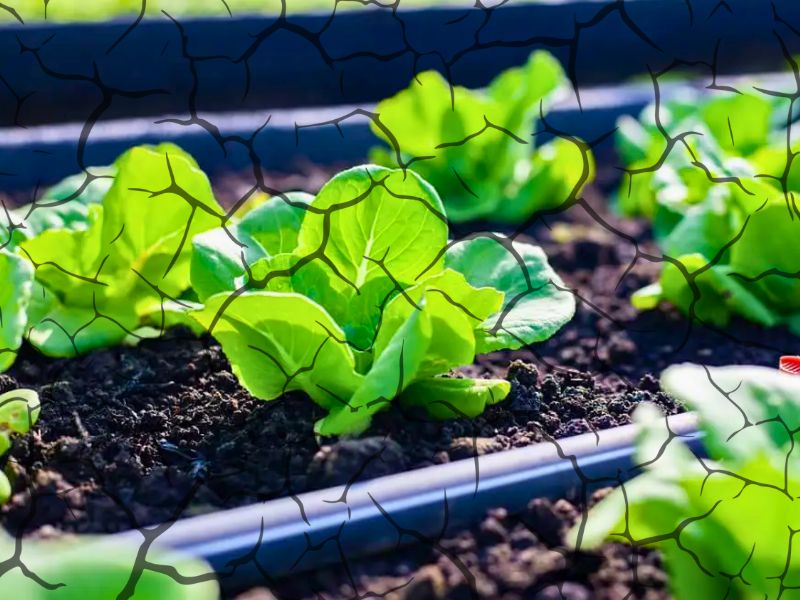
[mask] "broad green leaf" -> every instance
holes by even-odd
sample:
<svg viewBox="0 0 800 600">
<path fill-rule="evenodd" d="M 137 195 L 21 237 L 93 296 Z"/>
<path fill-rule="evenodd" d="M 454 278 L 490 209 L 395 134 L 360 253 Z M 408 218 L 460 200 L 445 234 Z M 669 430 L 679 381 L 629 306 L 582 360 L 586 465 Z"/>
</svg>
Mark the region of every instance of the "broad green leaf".
<svg viewBox="0 0 800 600">
<path fill-rule="evenodd" d="M 677 257 L 689 254 L 701 254 L 710 260 L 715 258 L 723 249 L 725 245 L 731 242 L 736 234 L 732 217 L 729 213 L 726 205 L 730 200 L 710 198 L 706 203 L 688 207 L 661 244 L 662 250 L 666 256 Z"/>
<path fill-rule="evenodd" d="M 322 435 L 340 435 L 346 433 L 358 433 L 364 430 L 375 413 L 388 407 L 389 403 L 417 379 L 426 378 L 472 362 L 475 352 L 475 340 L 469 318 L 440 294 L 427 290 L 419 303 L 419 309 L 413 311 L 376 355 L 375 361 L 359 387 L 346 405 L 334 407 L 329 414 L 316 424 L 315 430 Z"/>
<path fill-rule="evenodd" d="M 800 270 L 800 254 L 787 245 L 792 240 L 800 239 L 800 220 L 782 195 L 776 193 L 773 197 L 749 215 L 741 236 L 731 248 L 730 266 L 744 286 L 761 297 L 779 313 L 788 313 L 800 311 L 800 278 L 796 277 Z"/>
<path fill-rule="evenodd" d="M 771 118 L 776 104 L 766 95 L 754 93 L 727 93 L 723 96 L 715 99 L 701 106 L 700 118 L 704 120 L 714 138 L 719 141 L 724 151 L 747 155 L 768 143 L 770 131 L 776 127 Z"/>
<path fill-rule="evenodd" d="M 4 371 L 10 367 L 16 358 L 16 354 L 21 344 L 27 322 L 27 306 L 30 300 L 33 277 L 33 269 L 29 262 L 18 255 L 0 249 L 0 281 L 4 282 L 0 290 L 0 372 Z"/>
<path fill-rule="evenodd" d="M 719 326 L 727 326 L 732 314 L 739 314 L 766 326 L 773 326 L 780 322 L 780 316 L 768 306 L 734 275 L 732 267 L 725 265 L 709 265 L 709 260 L 699 254 L 683 255 L 677 260 L 678 264 L 666 263 L 661 274 L 660 285 L 664 298 L 687 314 L 703 322 Z"/>
<path fill-rule="evenodd" d="M 707 436 L 705 441 L 714 456 L 719 458 L 745 460 L 756 450 L 764 453 L 771 452 L 780 457 L 785 457 L 792 442 L 793 432 L 800 427 L 800 377 L 788 375 L 776 369 L 754 366 L 706 367 L 684 364 L 667 368 L 661 379 L 664 390 L 699 414 L 703 422 L 702 426 Z"/>
<path fill-rule="evenodd" d="M 20 244 L 20 250 L 35 265 L 35 286 L 28 319 L 30 341 L 43 353 L 55 356 L 68 356 L 121 342 L 152 317 L 151 310 L 160 314 L 164 301 L 173 300 L 189 286 L 190 240 L 194 235 L 219 224 L 224 216 L 213 196 L 208 180 L 189 156 L 173 145 L 135 147 L 124 154 L 113 165 L 117 176 L 100 204 L 88 204 L 85 228 L 50 229 Z"/>
<path fill-rule="evenodd" d="M 417 381 L 407 388 L 400 398 L 401 405 L 424 407 L 430 416 L 436 419 L 473 418 L 483 413 L 486 407 L 502 401 L 510 392 L 511 386 L 508 381 L 499 379 L 466 379 L 436 377 Z"/>
<path fill-rule="evenodd" d="M 387 346 L 395 333 L 415 310 L 420 310 L 419 305 L 424 295 L 437 294 L 450 303 L 455 310 L 461 312 L 468 320 L 471 329 L 477 329 L 491 315 L 499 310 L 503 301 L 503 293 L 491 287 L 475 288 L 469 284 L 462 273 L 449 269 L 437 274 L 395 296 L 384 309 L 374 348 L 375 355 L 379 356 Z"/>
<path fill-rule="evenodd" d="M 123 276 L 138 283 L 142 278 L 158 286 L 164 292 L 175 296 L 188 287 L 191 246 L 191 240 L 195 235 L 222 223 L 224 215 L 214 197 L 208 179 L 190 156 L 174 145 L 163 144 L 156 147 L 141 146 L 133 148 L 121 156 L 116 162 L 117 174 L 113 185 L 103 200 L 102 246 L 109 256 L 102 272 Z"/>
<path fill-rule="evenodd" d="M 538 212 L 556 209 L 561 207 L 565 208 L 568 202 L 578 197 L 583 189 L 583 184 L 594 179 L 595 170 L 593 157 L 589 154 L 586 158 L 576 142 L 559 138 L 541 147 L 531 158 L 530 167 L 524 183 L 515 196 L 503 197 L 498 200 L 498 209 L 508 222 L 522 222 Z"/>
<path fill-rule="evenodd" d="M 331 282 L 347 299 L 346 303 L 324 304 L 348 334 L 348 339 L 359 347 L 368 346 L 380 316 L 380 310 L 388 295 L 399 286 L 413 285 L 422 274 L 436 274 L 442 267 L 441 249 L 447 244 L 447 226 L 441 202 L 435 190 L 415 173 L 367 165 L 342 172 L 327 183 L 315 198 L 301 226 L 296 253 L 300 257 L 318 253 L 330 272 L 328 276 Z"/>
<path fill-rule="evenodd" d="M 114 181 L 115 169 L 111 167 L 90 168 L 89 173 L 82 173 L 70 176 L 49 189 L 33 204 L 22 206 L 12 212 L 12 219 L 24 225 L 19 231 L 22 239 L 30 239 L 48 230 L 57 229 L 69 229 L 78 230 L 85 229 L 89 224 L 89 206 L 101 203 Z"/>
<path fill-rule="evenodd" d="M 448 218 L 456 223 L 482 218 L 502 222 L 522 222 L 534 212 L 564 203 L 584 168 L 583 160 L 579 166 L 560 143 L 549 151 L 567 159 L 557 164 L 546 154 L 540 158 L 533 142 L 536 119 L 550 104 L 555 92 L 561 88 L 566 79 L 558 61 L 545 52 L 534 52 L 525 65 L 503 71 L 485 90 L 475 91 L 451 85 L 438 73 L 431 71 L 417 75 L 407 89 L 379 103 L 371 130 L 389 146 L 372 149 L 370 156 L 373 161 L 386 166 L 408 166 L 434 185 L 445 201 Z"/>
<path fill-rule="evenodd" d="M 300 294 L 271 292 L 248 292 L 240 295 L 218 294 L 208 299 L 204 308 L 193 315 L 220 343 L 239 381 L 253 396 L 266 400 L 271 400 L 290 390 L 303 390 L 321 406 L 330 409 L 340 406 L 351 396 L 361 381 L 361 376 L 356 373 L 353 353 L 344 340 L 344 332 L 323 308 Z"/>
<path fill-rule="evenodd" d="M 545 254 L 539 247 L 519 242 L 504 242 L 505 238 L 496 233 L 493 237 L 479 237 L 453 243 L 446 253 L 445 265 L 463 274 L 468 282 L 475 287 L 491 286 L 504 293 L 504 301 L 502 309 L 487 319 L 477 337 L 477 352 L 482 353 L 505 348 L 515 349 L 530 344 L 542 341 L 550 337 L 572 318 L 576 309 L 574 297 L 548 263 Z"/>
<path fill-rule="evenodd" d="M 240 221 L 208 231 L 194 237 L 191 261 L 191 283 L 201 300 L 217 293 L 236 290 L 236 281 L 245 275 L 247 268 L 252 268 L 256 261 L 277 255 L 294 252 L 297 244 L 297 236 L 306 211 L 304 207 L 311 202 L 312 197 L 303 193 L 291 193 L 280 196 L 276 196 L 262 202 L 246 213 Z"/>
<path fill-rule="evenodd" d="M 65 540 L 26 540 L 22 545 L 21 560 L 27 568 L 49 585 L 43 586 L 18 568 L 13 568 L 3 574 L 3 591 L 9 597 L 24 598 L 28 600 L 78 600 L 121 597 L 127 593 L 137 600 L 216 600 L 219 596 L 219 588 L 211 567 L 203 561 L 172 553 L 149 551 L 146 556 L 147 566 L 139 558 L 141 548 L 135 543 L 107 540 L 97 537 L 78 537 Z M 3 532 L 0 547 L 0 560 L 8 560 L 14 556 L 15 542 Z M 139 563 L 142 569 L 134 568 Z"/>
</svg>

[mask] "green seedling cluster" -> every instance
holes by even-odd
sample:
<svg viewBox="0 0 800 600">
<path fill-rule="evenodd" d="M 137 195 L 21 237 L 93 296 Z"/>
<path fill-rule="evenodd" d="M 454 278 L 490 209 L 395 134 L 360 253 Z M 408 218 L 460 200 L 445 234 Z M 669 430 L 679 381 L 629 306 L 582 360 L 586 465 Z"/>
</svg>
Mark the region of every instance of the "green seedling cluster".
<svg viewBox="0 0 800 600">
<path fill-rule="evenodd" d="M 389 146 L 372 149 L 371 161 L 389 167 L 408 166 L 433 185 L 442 196 L 449 219 L 455 223 L 480 219 L 504 223 L 522 223 L 537 212 L 557 208 L 579 194 L 585 184 L 592 179 L 594 167 L 590 153 L 578 140 L 559 138 L 538 147 L 534 143 L 534 131 L 537 119 L 551 103 L 555 94 L 564 88 L 566 78 L 558 61 L 548 53 L 539 51 L 532 54 L 526 65 L 505 71 L 496 77 L 485 90 L 475 91 L 452 85 L 436 71 L 424 72 L 416 76 L 408 88 L 378 104 L 372 130 Z"/>
<path fill-rule="evenodd" d="M 0 226 L 0 278 L 7 283 L 0 292 L 0 309 L 4 318 L 0 327 L 0 372 L 12 365 L 23 338 L 46 356 L 68 357 L 157 334 L 169 325 L 182 320 L 188 304 L 178 299 L 188 287 L 192 236 L 219 225 L 226 217 L 213 196 L 209 181 L 191 157 L 177 147 L 167 144 L 156 147 L 135 147 L 121 156 L 111 168 L 91 170 L 92 176 L 80 175 L 54 187 L 33 204 L 11 211 L 7 224 Z"/>
<path fill-rule="evenodd" d="M 369 165 L 346 170 L 330 180 L 315 197 L 297 193 L 271 198 L 236 222 L 195 237 L 191 269 L 192 286 L 205 306 L 192 314 L 220 343 L 241 383 L 256 397 L 271 400 L 290 390 L 302 390 L 329 412 L 315 427 L 321 435 L 356 433 L 366 428 L 372 416 L 396 398 L 404 406 L 422 406 L 436 418 L 474 417 L 509 393 L 508 381 L 441 378 L 452 369 L 473 363 L 474 355 L 546 340 L 574 315 L 575 302 L 538 247 L 491 234 L 450 242 L 445 209 L 435 189 L 416 173 Z"/>
<path fill-rule="evenodd" d="M 795 438 L 800 425 L 800 377 L 761 367 L 736 367 L 708 368 L 695 365 L 677 365 L 666 370 L 662 377 L 662 387 L 697 412 L 710 459 L 699 459 L 665 427 L 665 421 L 653 407 L 642 407 L 635 417 L 642 424 L 636 462 L 645 466 L 645 473 L 621 485 L 597 505 L 571 533 L 573 543 L 582 548 L 597 547 L 606 540 L 619 541 L 646 548 L 658 548 L 665 556 L 671 590 L 676 598 L 794 598 L 800 579 L 800 560 L 796 535 L 800 528 L 800 460 L 795 449 Z"/>
<path fill-rule="evenodd" d="M 37 421 L 40 410 L 39 397 L 35 391 L 27 389 L 19 389 L 0 394 L 0 459 L 11 449 L 14 436 L 27 434 Z M 8 478 L 4 472 L 0 470 L 0 504 L 5 503 L 11 495 L 11 486 Z"/>
<path fill-rule="evenodd" d="M 800 236 L 800 212 L 794 195 L 800 190 L 800 171 L 795 160 L 797 150 L 789 125 L 791 111 L 789 99 L 752 92 L 721 92 L 721 96 L 703 100 L 693 98 L 647 109 L 639 123 L 629 118 L 620 121 L 619 151 L 631 174 L 624 179 L 617 204 L 625 215 L 646 215 L 652 222 L 654 234 L 666 259 L 659 282 L 640 291 L 632 299 L 639 309 L 651 309 L 664 299 L 703 323 L 723 327 L 735 314 L 765 326 L 786 325 L 800 335 L 800 253 L 792 250 Z"/>
</svg>

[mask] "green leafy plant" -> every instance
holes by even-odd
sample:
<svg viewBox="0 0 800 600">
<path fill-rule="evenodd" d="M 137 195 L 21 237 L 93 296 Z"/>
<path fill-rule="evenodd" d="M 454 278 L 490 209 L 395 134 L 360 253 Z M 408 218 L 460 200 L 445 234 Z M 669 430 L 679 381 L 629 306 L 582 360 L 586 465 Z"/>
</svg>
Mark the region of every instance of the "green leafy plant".
<svg viewBox="0 0 800 600">
<path fill-rule="evenodd" d="M 0 253 L 0 276 L 11 284 L 0 293 L 0 305 L 4 317 L 0 327 L 0 370 L 11 366 L 23 337 L 45 355 L 70 356 L 150 335 L 173 323 L 191 321 L 183 315 L 190 305 L 177 299 L 188 288 L 192 237 L 225 221 L 226 216 L 215 200 L 208 180 L 190 156 L 177 147 L 167 144 L 156 147 L 135 147 L 122 155 L 111 168 L 94 171 L 94 178 L 70 179 L 57 186 L 34 204 L 10 213 L 5 247 Z"/>
<path fill-rule="evenodd" d="M 37 421 L 40 410 L 39 396 L 35 391 L 27 389 L 19 389 L 0 394 L 0 457 L 4 456 L 11 448 L 13 436 L 27 434 Z M 0 504 L 5 503 L 11 495 L 11 485 L 5 473 L 0 470 Z"/>
<path fill-rule="evenodd" d="M 635 416 L 643 425 L 637 450 L 637 462 L 645 467 L 645 473 L 619 487 L 589 512 L 588 517 L 571 532 L 573 543 L 583 548 L 597 547 L 605 540 L 620 541 L 640 547 L 655 547 L 664 552 L 671 590 L 676 598 L 768 598 L 791 597 L 800 582 L 800 562 L 795 537 L 800 528 L 800 462 L 794 447 L 796 434 L 800 426 L 800 378 L 771 369 L 745 366 L 707 368 L 691 364 L 670 367 L 662 376 L 662 387 L 698 413 L 706 447 L 711 459 L 698 459 L 669 430 L 653 406 Z"/>
<path fill-rule="evenodd" d="M 148 550 L 145 554 L 137 543 L 89 536 L 69 536 L 56 540 L 15 540 L 0 530 L 0 558 L 3 562 L 3 597 L 31 600 L 87 600 L 111 598 L 134 598 L 138 600 L 218 600 L 219 587 L 211 567 L 203 561 L 186 557 L 172 552 Z"/>
<path fill-rule="evenodd" d="M 574 140 L 560 137 L 535 149 L 532 136 L 537 116 L 551 101 L 555 93 L 564 86 L 566 79 L 558 61 L 542 51 L 533 53 L 525 66 L 507 70 L 495 78 L 485 91 L 474 91 L 450 84 L 434 70 L 418 74 L 408 88 L 378 104 L 377 111 L 378 118 L 372 121 L 372 131 L 391 147 L 374 148 L 370 157 L 373 162 L 389 167 L 408 166 L 432 184 L 443 197 L 448 217 L 454 222 L 482 219 L 507 223 L 519 223 L 530 217 L 533 212 L 555 208 L 565 203 L 593 177 L 593 157 Z"/>
<path fill-rule="evenodd" d="M 754 93 L 727 93 L 718 99 L 669 103 L 659 110 L 660 121 L 655 120 L 655 106 L 647 110 L 639 124 L 627 118 L 620 123 L 619 149 L 630 173 L 619 193 L 619 206 L 626 215 L 644 215 L 652 220 L 654 233 L 666 259 L 659 282 L 638 292 L 633 298 L 634 305 L 643 310 L 654 308 L 664 299 L 704 323 L 724 327 L 735 314 L 766 326 L 785 324 L 800 334 L 800 254 L 788 250 L 800 233 L 800 215 L 793 192 L 800 187 L 791 137 L 787 131 L 788 100 Z"/>
<path fill-rule="evenodd" d="M 475 354 L 522 346 L 547 339 L 573 316 L 575 305 L 573 297 L 550 267 L 541 248 L 489 234 L 449 243 L 445 210 L 435 189 L 414 172 L 367 165 L 344 171 L 329 181 L 315 197 L 293 194 L 269 199 L 238 221 L 195 237 L 191 273 L 192 284 L 205 308 L 191 314 L 220 342 L 240 382 L 256 397 L 269 400 L 291 390 L 302 390 L 330 413 L 316 424 L 318 433 L 329 435 L 360 432 L 368 426 L 371 416 L 397 397 L 405 405 L 423 405 L 434 417 L 474 416 L 509 393 L 508 381 L 451 379 L 440 376 L 473 361 Z"/>
</svg>

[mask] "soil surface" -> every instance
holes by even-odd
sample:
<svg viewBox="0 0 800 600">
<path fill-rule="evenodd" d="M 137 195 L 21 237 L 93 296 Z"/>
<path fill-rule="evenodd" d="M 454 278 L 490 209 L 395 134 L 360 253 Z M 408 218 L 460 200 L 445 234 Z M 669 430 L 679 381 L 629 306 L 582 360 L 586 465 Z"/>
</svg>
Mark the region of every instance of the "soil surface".
<svg viewBox="0 0 800 600">
<path fill-rule="evenodd" d="M 527 233 L 545 248 L 551 262 L 580 300 L 576 317 L 549 341 L 523 351 L 490 353 L 462 371 L 472 376 L 508 377 L 513 387 L 508 399 L 473 421 L 430 422 L 422 415 L 393 409 L 378 416 L 370 430 L 360 439 L 317 440 L 312 428 L 322 411 L 301 394 L 290 394 L 268 404 L 252 398 L 240 387 L 219 347 L 209 338 L 198 339 L 182 329 L 135 347 L 119 347 L 68 360 L 46 359 L 25 348 L 11 371 L 0 377 L 0 393 L 15 386 L 36 387 L 44 404 L 35 432 L 17 441 L 7 460 L 16 493 L 0 511 L 1 522 L 14 533 L 49 536 L 54 531 L 109 533 L 339 484 L 535 443 L 547 436 L 561 437 L 629 423 L 632 411 L 643 401 L 654 402 L 671 415 L 682 409 L 658 389 L 657 373 L 674 362 L 776 365 L 780 355 L 796 350 L 796 338 L 783 329 L 768 330 L 737 320 L 724 333 L 697 326 L 667 307 L 641 315 L 630 306 L 630 293 L 656 279 L 660 265 L 641 259 L 639 249 L 657 254 L 645 225 L 634 220 L 618 221 L 606 213 L 604 199 L 587 194 L 588 202 L 532 226 Z M 568 502 L 538 503 L 528 510 L 546 515 L 537 521 L 493 512 L 480 527 L 441 542 L 447 553 L 420 546 L 355 566 L 361 591 L 403 585 L 398 597 L 465 597 L 455 555 L 473 576 L 480 598 L 622 598 L 628 589 L 634 597 L 661 598 L 664 579 L 653 554 L 642 556 L 637 581 L 631 582 L 630 551 L 610 544 L 597 554 L 568 555 L 560 546 L 560 536 L 577 511 Z M 353 597 L 352 581 L 331 570 L 285 584 L 287 597 Z"/>
<path fill-rule="evenodd" d="M 377 558 L 351 562 L 348 570 L 331 568 L 287 579 L 269 589 L 258 588 L 236 596 L 236 600 L 254 600 L 385 597 L 389 600 L 487 599 L 578 600 L 620 600 L 624 598 L 644 598 L 654 600 L 669 598 L 666 588 L 667 580 L 657 552 L 637 550 L 619 544 L 607 544 L 597 552 L 578 552 L 565 549 L 564 540 L 565 533 L 581 518 L 580 510 L 568 500 L 533 499 L 523 513 L 511 516 L 503 509 L 491 510 L 477 526 L 429 544 L 418 544 Z M 604 494 L 604 490 L 596 493 L 595 501 Z"/>
</svg>

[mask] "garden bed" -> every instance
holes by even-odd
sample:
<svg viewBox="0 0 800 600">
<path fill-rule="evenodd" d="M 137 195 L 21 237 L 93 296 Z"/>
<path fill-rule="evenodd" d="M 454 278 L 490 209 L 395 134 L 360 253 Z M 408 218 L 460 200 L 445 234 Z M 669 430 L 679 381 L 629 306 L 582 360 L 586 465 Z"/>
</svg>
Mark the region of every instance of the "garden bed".
<svg viewBox="0 0 800 600">
<path fill-rule="evenodd" d="M 355 11 L 350 15 L 272 16 L 67 26 L 38 25 L 0 31 L 0 44 L 24 57 L 3 76 L 11 96 L 0 100 L 6 111 L 0 154 L 7 171 L 2 200 L 5 207 L 36 201 L 38 190 L 87 164 L 107 164 L 132 145 L 170 140 L 190 151 L 213 180 L 216 199 L 227 210 L 255 189 L 316 191 L 342 168 L 363 161 L 380 128 L 366 113 L 390 115 L 392 106 L 372 104 L 399 91 L 422 66 L 431 66 L 456 82 L 479 87 L 541 45 L 553 51 L 584 100 L 560 99 L 534 133 L 537 151 L 554 137 L 590 139 L 599 170 L 592 185 L 566 190 L 581 198 L 562 212 L 549 208 L 521 233 L 478 220 L 489 215 L 509 223 L 513 192 L 476 194 L 452 167 L 460 186 L 435 185 L 447 207 L 451 240 L 492 229 L 542 247 L 553 270 L 577 300 L 577 313 L 555 334 L 489 348 L 526 346 L 482 355 L 449 377 L 506 379 L 511 393 L 475 418 L 433 422 L 424 410 L 403 408 L 405 337 L 399 343 L 398 391 L 383 391 L 387 371 L 375 368 L 377 338 L 351 362 L 372 375 L 369 403 L 350 407 L 353 412 L 398 396 L 358 437 L 320 438 L 313 425 L 329 413 L 300 391 L 265 402 L 250 396 L 275 397 L 252 382 L 264 374 L 250 363 L 254 379 L 235 374 L 218 341 L 176 326 L 157 339 L 90 352 L 78 358 L 52 359 L 24 344 L 13 367 L 0 377 L 0 393 L 22 386 L 37 390 L 43 406 L 35 429 L 17 440 L 5 459 L 14 492 L 0 510 L 0 525 L 27 539 L 116 533 L 150 551 L 149 526 L 163 524 L 153 551 L 169 547 L 207 559 L 230 598 L 258 582 L 237 599 L 390 597 L 395 598 L 666 598 L 668 581 L 657 552 L 607 543 L 595 551 L 574 551 L 565 534 L 608 490 L 588 492 L 629 479 L 643 464 L 633 460 L 632 413 L 645 402 L 655 404 L 700 449 L 694 415 L 660 388 L 659 374 L 673 363 L 777 366 L 780 355 L 796 353 L 796 337 L 781 327 L 766 328 L 735 318 L 717 329 L 665 304 L 642 314 L 631 305 L 633 293 L 658 281 L 667 258 L 645 219 L 616 217 L 611 205 L 620 179 L 608 166 L 618 116 L 637 113 L 650 101 L 659 68 L 685 67 L 710 78 L 710 88 L 728 89 L 716 75 L 784 67 L 800 36 L 782 39 L 797 8 L 779 1 L 765 23 L 751 19 L 760 9 L 723 11 L 726 4 L 610 3 L 582 1 L 509 7 L 418 11 Z M 305 304 L 247 306 L 337 309 L 314 296 L 314 285 L 275 290 L 253 275 L 247 264 L 247 279 L 270 293 L 305 297 Z M 328 330 L 312 361 L 291 374 L 263 350 L 285 377 L 284 391 L 299 373 L 313 371 L 327 341 L 358 346 L 343 327 L 341 340 Z M 290 310 L 253 327 L 258 333 L 286 326 L 296 347 Z M 191 275 L 179 298 L 215 306 Z M 452 197 L 465 192 L 487 204 L 469 217 Z M 658 88 L 666 100 L 699 84 L 680 80 Z M 324 393 L 350 405 L 323 385 L 336 376 L 299 388 Z M 624 79 L 648 71 L 654 80 L 615 87 Z M 34 281 L 42 264 L 63 270 L 55 258 L 34 261 Z M 100 57 L 93 74 L 80 71 L 89 55 Z M 436 145 L 435 150 L 459 147 L 477 135 Z M 123 73 L 124 90 L 111 87 L 109 73 Z M 478 322 L 484 322 L 441 290 L 433 289 Z M 359 432 L 357 416 L 351 423 L 327 433 Z M 213 257 L 205 266 L 211 288 L 218 264 Z M 607 469 L 593 480 L 582 468 L 588 464 Z M 288 171 L 252 180 L 263 167 Z M 371 255 L 373 223 L 363 259 L 382 264 Z M 99 109 L 87 98 L 100 89 L 104 100 Z M 281 246 L 271 258 L 299 257 Z M 396 282 L 383 268 L 404 296 L 412 281 Z M 396 528 L 398 550 L 385 553 Z M 592 54 L 584 47 L 593 39 L 603 40 Z M 246 333 L 235 340 L 256 351 Z M 726 135 L 740 131 L 728 117 Z"/>
<path fill-rule="evenodd" d="M 671 363 L 689 360 L 711 364 L 773 364 L 792 347 L 791 335 L 738 322 L 723 334 L 694 326 L 670 309 L 640 315 L 629 305 L 629 294 L 654 278 L 659 266 L 641 261 L 628 272 L 637 244 L 649 250 L 648 231 L 637 221 L 618 222 L 605 211 L 603 198 L 588 193 L 588 203 L 606 219 L 607 229 L 581 205 L 531 231 L 580 300 L 577 316 L 553 339 L 523 351 L 490 353 L 462 371 L 470 375 L 507 377 L 513 384 L 510 397 L 475 420 L 436 422 L 395 408 L 380 415 L 362 439 L 316 440 L 311 426 L 321 410 L 302 394 L 293 393 L 268 403 L 253 399 L 238 385 L 218 345 L 209 338 L 198 339 L 182 329 L 137 346 L 97 351 L 77 359 L 53 360 L 25 351 L 2 382 L 3 387 L 30 386 L 40 391 L 43 408 L 36 434 L 19 440 L 12 456 L 18 492 L 3 509 L 3 523 L 10 529 L 36 535 L 54 529 L 79 532 L 114 532 L 454 460 L 629 423 L 631 413 L 642 400 L 654 402 L 670 415 L 682 409 L 658 389 L 657 374 Z M 566 221 L 575 239 L 555 241 Z"/>
</svg>

